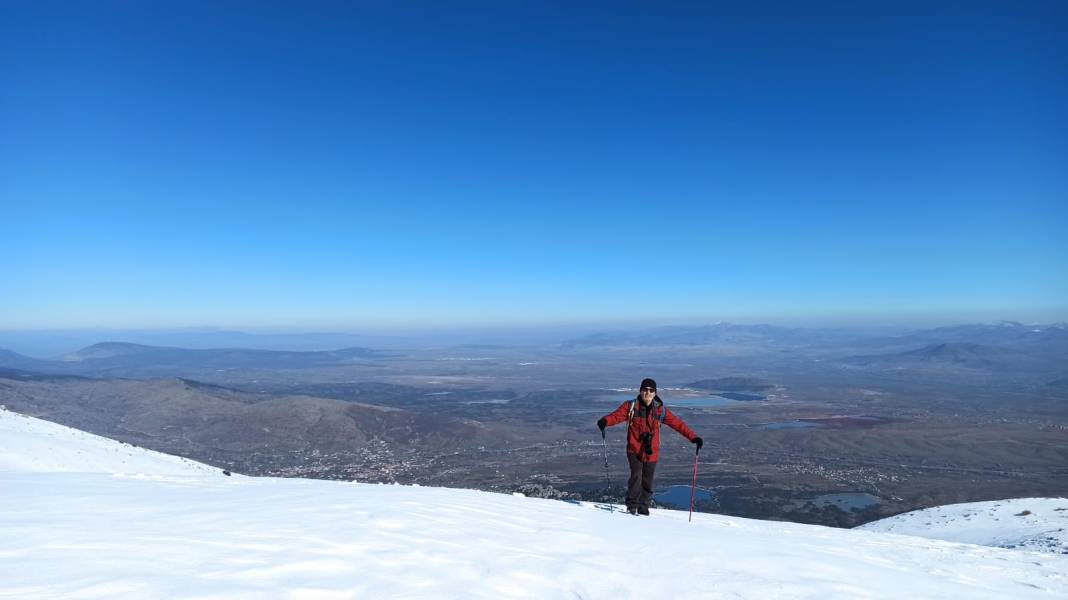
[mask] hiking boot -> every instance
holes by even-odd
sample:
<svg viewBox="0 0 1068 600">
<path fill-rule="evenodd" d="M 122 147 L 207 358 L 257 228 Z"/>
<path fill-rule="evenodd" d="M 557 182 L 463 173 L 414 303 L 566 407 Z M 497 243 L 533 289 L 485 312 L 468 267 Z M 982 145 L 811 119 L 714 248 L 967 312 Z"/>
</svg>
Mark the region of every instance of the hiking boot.
<svg viewBox="0 0 1068 600">
<path fill-rule="evenodd" d="M 645 516 L 649 516 L 650 515 L 649 508 L 645 507 L 639 507 L 637 510 L 637 514 Z"/>
</svg>

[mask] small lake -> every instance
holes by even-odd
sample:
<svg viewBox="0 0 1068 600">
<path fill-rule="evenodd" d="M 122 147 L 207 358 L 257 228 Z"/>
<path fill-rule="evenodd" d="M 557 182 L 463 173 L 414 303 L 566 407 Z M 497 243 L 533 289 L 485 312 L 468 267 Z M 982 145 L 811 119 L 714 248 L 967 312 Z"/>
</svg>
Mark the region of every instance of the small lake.
<svg viewBox="0 0 1068 600">
<path fill-rule="evenodd" d="M 733 400 L 742 401 L 764 401 L 768 397 L 756 394 L 736 392 L 721 392 L 716 395 Z"/>
<path fill-rule="evenodd" d="M 688 510 L 690 506 L 691 487 L 687 485 L 673 485 L 655 492 L 653 498 L 658 505 L 672 508 Z M 709 502 L 715 500 L 715 493 L 698 487 L 694 492 L 694 503 Z"/>
</svg>

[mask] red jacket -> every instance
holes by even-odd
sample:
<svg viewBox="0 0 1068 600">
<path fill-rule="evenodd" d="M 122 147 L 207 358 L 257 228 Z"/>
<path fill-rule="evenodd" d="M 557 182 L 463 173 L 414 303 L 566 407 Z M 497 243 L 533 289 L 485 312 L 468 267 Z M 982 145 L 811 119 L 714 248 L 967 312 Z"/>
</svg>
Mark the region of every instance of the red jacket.
<svg viewBox="0 0 1068 600">
<path fill-rule="evenodd" d="M 662 400 L 657 395 L 649 407 L 645 407 L 641 400 L 627 401 L 622 404 L 614 411 L 605 416 L 608 427 L 627 421 L 632 401 L 634 404 L 634 412 L 629 424 L 627 440 L 627 453 L 636 455 L 642 462 L 656 462 L 659 457 L 660 435 L 660 417 L 663 413 L 663 423 L 675 430 L 692 442 L 698 435 L 681 419 L 675 415 L 665 407 Z M 642 434 L 652 432 L 651 448 L 653 453 L 647 455 L 642 448 Z"/>
</svg>

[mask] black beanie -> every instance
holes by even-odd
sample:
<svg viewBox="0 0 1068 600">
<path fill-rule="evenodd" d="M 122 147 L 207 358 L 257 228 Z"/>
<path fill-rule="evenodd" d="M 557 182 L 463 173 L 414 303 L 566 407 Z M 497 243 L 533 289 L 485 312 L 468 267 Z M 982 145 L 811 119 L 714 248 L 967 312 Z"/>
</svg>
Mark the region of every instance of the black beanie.
<svg viewBox="0 0 1068 600">
<path fill-rule="evenodd" d="M 650 378 L 646 378 L 642 380 L 640 387 L 641 388 L 649 387 L 655 390 L 657 389 L 656 381 Z"/>
</svg>

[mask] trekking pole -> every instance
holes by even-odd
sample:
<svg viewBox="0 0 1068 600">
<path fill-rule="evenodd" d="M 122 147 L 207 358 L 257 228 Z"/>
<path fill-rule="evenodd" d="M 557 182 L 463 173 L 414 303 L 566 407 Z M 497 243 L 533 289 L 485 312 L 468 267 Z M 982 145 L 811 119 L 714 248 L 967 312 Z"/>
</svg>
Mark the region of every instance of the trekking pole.
<svg viewBox="0 0 1068 600">
<path fill-rule="evenodd" d="M 693 471 L 693 477 L 691 487 L 691 493 L 690 510 L 689 517 L 688 521 L 692 522 L 692 515 L 694 506 L 695 496 L 696 482 L 697 472 L 698 456 L 700 449 L 699 447 L 695 450 L 695 455 Z"/>
<path fill-rule="evenodd" d="M 603 429 L 601 431 L 602 435 L 602 439 L 604 455 L 604 462 L 606 477 L 607 487 L 610 491 L 611 485 L 609 473 L 609 469 L 607 455 L 606 435 Z"/>
</svg>

